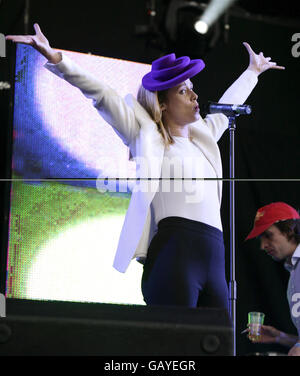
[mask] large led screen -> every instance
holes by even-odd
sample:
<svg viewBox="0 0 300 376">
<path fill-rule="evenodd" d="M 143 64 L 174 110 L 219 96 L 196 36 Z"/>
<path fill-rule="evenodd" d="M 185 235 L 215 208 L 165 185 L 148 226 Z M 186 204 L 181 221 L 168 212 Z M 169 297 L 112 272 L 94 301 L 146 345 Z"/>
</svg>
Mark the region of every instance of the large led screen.
<svg viewBox="0 0 300 376">
<path fill-rule="evenodd" d="M 14 99 L 12 175 L 6 297 L 11 298 L 131 304 L 144 304 L 140 288 L 142 265 L 133 260 L 126 273 L 119 273 L 112 266 L 120 232 L 129 203 L 130 190 L 118 187 L 115 193 L 97 189 L 97 178 L 113 176 L 115 165 L 126 167 L 126 176 L 134 176 L 135 167 L 134 162 L 129 160 L 129 151 L 113 130 L 101 117 L 91 103 L 79 90 L 47 70 L 44 66 L 46 59 L 29 46 L 17 45 L 15 91 Z M 114 88 L 122 97 L 129 93 L 136 95 L 142 76 L 151 69 L 148 65 L 138 63 L 67 51 L 61 51 L 83 68 Z"/>
</svg>

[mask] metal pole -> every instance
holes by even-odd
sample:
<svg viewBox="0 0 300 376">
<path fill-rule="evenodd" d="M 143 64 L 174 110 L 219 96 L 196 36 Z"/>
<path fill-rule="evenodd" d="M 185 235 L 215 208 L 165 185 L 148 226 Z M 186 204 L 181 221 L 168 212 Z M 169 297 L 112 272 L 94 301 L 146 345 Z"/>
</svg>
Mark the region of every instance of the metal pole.
<svg viewBox="0 0 300 376">
<path fill-rule="evenodd" d="M 230 314 L 232 322 L 233 328 L 233 355 L 236 356 L 236 309 L 237 287 L 235 277 L 235 184 L 234 180 L 235 176 L 235 159 L 234 150 L 235 152 L 234 134 L 236 127 L 235 120 L 235 116 L 233 117 L 229 117 L 230 146 L 230 277 L 229 290 L 230 310 Z"/>
<path fill-rule="evenodd" d="M 29 34 L 29 29 L 30 13 L 30 0 L 25 0 L 24 17 L 24 32 L 25 34 Z"/>
</svg>

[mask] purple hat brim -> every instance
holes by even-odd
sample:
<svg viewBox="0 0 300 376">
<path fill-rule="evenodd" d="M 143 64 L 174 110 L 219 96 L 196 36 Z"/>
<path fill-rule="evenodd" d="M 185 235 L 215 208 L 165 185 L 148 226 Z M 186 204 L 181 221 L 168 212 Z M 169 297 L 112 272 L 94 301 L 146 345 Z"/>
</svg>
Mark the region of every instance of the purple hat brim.
<svg viewBox="0 0 300 376">
<path fill-rule="evenodd" d="M 152 72 L 147 73 L 142 80 L 142 84 L 144 88 L 150 91 L 159 91 L 168 89 L 173 87 L 177 85 L 194 76 L 204 69 L 205 63 L 200 59 L 195 59 L 190 61 L 189 65 L 179 74 L 175 76 L 175 77 L 165 81 L 158 80 L 153 78 Z"/>
</svg>

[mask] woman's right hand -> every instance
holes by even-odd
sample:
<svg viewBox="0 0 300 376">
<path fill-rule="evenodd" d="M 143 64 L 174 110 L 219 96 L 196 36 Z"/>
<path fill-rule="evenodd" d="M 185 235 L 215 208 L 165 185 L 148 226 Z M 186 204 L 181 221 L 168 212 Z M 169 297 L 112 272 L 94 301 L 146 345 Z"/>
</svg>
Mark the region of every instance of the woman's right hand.
<svg viewBox="0 0 300 376">
<path fill-rule="evenodd" d="M 42 32 L 38 24 L 35 22 L 34 27 L 36 34 L 34 35 L 7 35 L 5 40 L 10 40 L 16 43 L 20 43 L 32 46 L 34 48 L 44 56 L 52 63 L 55 64 L 61 61 L 61 54 L 57 52 L 51 48 L 49 42 L 45 36 Z"/>
</svg>

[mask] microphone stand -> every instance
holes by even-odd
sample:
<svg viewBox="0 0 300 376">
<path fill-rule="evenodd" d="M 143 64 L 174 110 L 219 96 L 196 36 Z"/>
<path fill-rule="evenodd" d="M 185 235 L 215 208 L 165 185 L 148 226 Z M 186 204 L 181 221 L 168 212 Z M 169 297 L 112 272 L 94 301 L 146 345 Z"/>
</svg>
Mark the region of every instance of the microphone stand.
<svg viewBox="0 0 300 376">
<path fill-rule="evenodd" d="M 230 316 L 232 321 L 233 329 L 233 356 L 236 356 L 236 310 L 237 290 L 237 286 L 235 278 L 235 180 L 234 182 L 235 174 L 235 157 L 234 153 L 235 151 L 235 141 L 234 137 L 235 135 L 236 125 L 235 121 L 238 114 L 229 117 L 230 150 L 230 164 L 229 168 L 230 182 L 230 273 L 229 292 L 230 310 L 229 308 Z"/>
<path fill-rule="evenodd" d="M 230 303 L 229 307 L 229 311 L 233 327 L 233 355 L 236 356 L 236 310 L 237 290 L 237 286 L 235 278 L 235 180 L 235 141 L 234 139 L 236 127 L 236 117 L 242 114 L 249 115 L 252 111 L 251 106 L 247 105 L 243 105 L 227 104 L 210 102 L 209 107 L 209 113 L 222 113 L 228 117 L 229 121 L 230 145 L 230 164 L 229 168 L 230 182 L 230 271 L 229 294 L 229 299 Z"/>
</svg>

